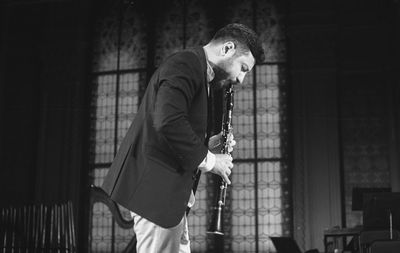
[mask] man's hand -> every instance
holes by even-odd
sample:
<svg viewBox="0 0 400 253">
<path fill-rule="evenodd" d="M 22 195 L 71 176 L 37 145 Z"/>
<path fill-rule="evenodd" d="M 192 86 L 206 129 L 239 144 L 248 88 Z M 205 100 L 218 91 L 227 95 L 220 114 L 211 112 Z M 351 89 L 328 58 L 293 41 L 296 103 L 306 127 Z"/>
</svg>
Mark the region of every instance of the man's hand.
<svg viewBox="0 0 400 253">
<path fill-rule="evenodd" d="M 208 146 L 209 149 L 212 153 L 217 154 L 221 153 L 221 151 L 223 144 L 222 132 L 220 132 L 220 133 L 211 137 L 210 137 L 209 141 Z M 236 142 L 232 133 L 229 133 L 227 137 L 228 151 L 229 153 L 233 151 L 233 146 L 237 145 L 236 144 Z"/>
<path fill-rule="evenodd" d="M 228 151 L 230 154 L 233 150 L 233 148 L 236 144 L 236 141 L 234 139 L 233 133 L 231 132 L 229 132 L 227 137 Z"/>
<path fill-rule="evenodd" d="M 211 172 L 218 175 L 222 177 L 223 179 L 228 185 L 232 183 L 231 182 L 229 179 L 229 175 L 231 174 L 231 170 L 233 167 L 232 158 L 230 155 L 226 154 L 216 154 L 216 161 L 214 166 Z"/>
</svg>

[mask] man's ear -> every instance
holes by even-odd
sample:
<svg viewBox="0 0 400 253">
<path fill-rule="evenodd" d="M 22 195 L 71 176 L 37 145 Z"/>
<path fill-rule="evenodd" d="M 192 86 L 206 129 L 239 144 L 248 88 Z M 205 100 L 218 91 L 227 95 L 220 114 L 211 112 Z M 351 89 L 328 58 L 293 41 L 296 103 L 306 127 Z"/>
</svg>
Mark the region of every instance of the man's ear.
<svg viewBox="0 0 400 253">
<path fill-rule="evenodd" d="M 232 41 L 228 41 L 224 43 L 221 49 L 221 52 L 222 56 L 233 56 L 235 53 L 236 49 L 235 45 Z"/>
</svg>

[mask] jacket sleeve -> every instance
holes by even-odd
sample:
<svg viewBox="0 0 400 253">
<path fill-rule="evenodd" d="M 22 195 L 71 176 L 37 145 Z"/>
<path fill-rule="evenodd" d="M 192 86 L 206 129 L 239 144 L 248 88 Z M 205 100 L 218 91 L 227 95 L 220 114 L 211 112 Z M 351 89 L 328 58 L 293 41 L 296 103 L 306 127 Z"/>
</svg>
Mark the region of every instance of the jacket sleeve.
<svg viewBox="0 0 400 253">
<path fill-rule="evenodd" d="M 154 128 L 162 140 L 166 142 L 168 146 L 172 151 L 183 168 L 193 170 L 203 161 L 207 154 L 208 150 L 199 136 L 196 135 L 188 119 L 190 113 L 198 113 L 196 112 L 191 112 L 190 108 L 193 100 L 199 98 L 198 94 L 204 87 L 202 71 L 199 60 L 193 53 L 187 52 L 175 57 L 171 57 L 163 67 L 159 77 L 159 86 L 157 91 L 153 118 Z"/>
</svg>

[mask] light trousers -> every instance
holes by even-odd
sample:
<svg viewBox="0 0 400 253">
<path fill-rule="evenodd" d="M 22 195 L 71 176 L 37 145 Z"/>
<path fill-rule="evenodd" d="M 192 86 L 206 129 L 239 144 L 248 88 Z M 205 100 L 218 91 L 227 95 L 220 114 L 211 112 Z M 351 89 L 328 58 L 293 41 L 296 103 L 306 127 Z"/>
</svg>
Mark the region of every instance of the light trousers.
<svg viewBox="0 0 400 253">
<path fill-rule="evenodd" d="M 179 224 L 173 227 L 169 228 L 165 228 L 161 227 L 146 219 L 141 216 L 131 212 L 131 214 L 134 220 L 134 231 L 136 235 L 137 241 L 136 250 L 137 248 L 137 253 L 190 253 L 190 242 L 188 232 L 187 218 L 185 214 L 184 216 Z"/>
</svg>

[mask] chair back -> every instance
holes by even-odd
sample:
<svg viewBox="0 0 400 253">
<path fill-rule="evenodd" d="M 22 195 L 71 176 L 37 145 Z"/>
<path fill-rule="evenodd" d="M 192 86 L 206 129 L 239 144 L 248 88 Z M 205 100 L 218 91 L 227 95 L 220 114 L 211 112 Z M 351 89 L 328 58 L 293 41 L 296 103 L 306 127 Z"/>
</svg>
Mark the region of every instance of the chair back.
<svg viewBox="0 0 400 253">
<path fill-rule="evenodd" d="M 126 215 L 128 210 L 121 210 L 122 207 L 112 200 L 103 189 L 92 184 L 90 187 L 90 229 L 92 232 L 89 236 L 89 241 L 88 243 L 90 252 L 95 251 L 111 251 L 113 249 L 123 253 L 136 253 L 136 235 L 129 236 L 127 231 L 132 230 L 133 232 L 134 220 L 125 216 L 130 216 L 130 214 Z M 102 243 L 104 238 L 97 236 L 97 233 L 103 233 L 106 231 L 112 235 L 116 233 L 106 229 L 120 229 L 119 233 L 127 234 L 123 243 L 119 242 L 118 249 L 115 249 L 116 245 L 111 243 L 110 245 L 98 244 L 99 238 Z M 100 220 L 104 222 L 116 223 L 115 227 L 112 225 L 108 228 L 103 227 L 95 221 Z M 111 241 L 115 241 L 115 239 L 111 239 Z M 124 246 L 125 242 L 127 246 Z"/>
<path fill-rule="evenodd" d="M 9 207 L 1 209 L 0 230 L 0 252 L 76 252 L 76 244 L 74 220 L 72 202 L 67 203 L 48 205 L 41 204 L 31 205 L 27 205 L 19 207 Z"/>
</svg>

